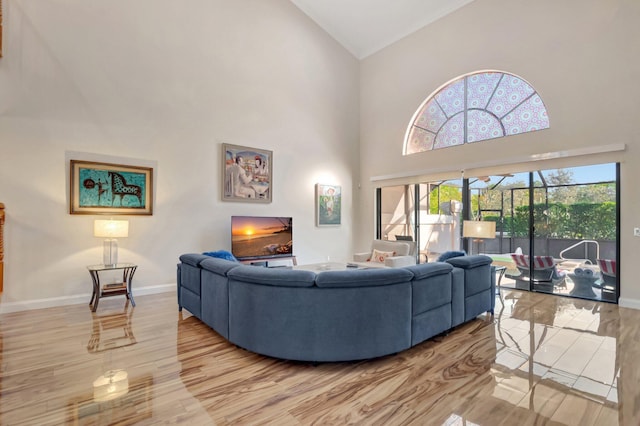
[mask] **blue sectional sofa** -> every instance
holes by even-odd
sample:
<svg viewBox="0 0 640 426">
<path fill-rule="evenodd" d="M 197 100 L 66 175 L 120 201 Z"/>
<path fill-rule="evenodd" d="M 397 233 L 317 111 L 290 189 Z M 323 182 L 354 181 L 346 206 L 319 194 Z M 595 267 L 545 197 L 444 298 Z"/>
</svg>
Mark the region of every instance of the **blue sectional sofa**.
<svg viewBox="0 0 640 426">
<path fill-rule="evenodd" d="M 366 359 L 400 352 L 472 319 L 484 312 L 493 313 L 495 298 L 495 278 L 490 258 L 485 256 L 464 256 L 441 262 L 414 265 L 400 268 L 355 269 L 315 272 L 307 270 L 257 267 L 197 254 L 183 254 L 178 265 L 178 309 L 186 309 L 232 343 L 256 353 L 283 359 L 318 362 Z"/>
</svg>

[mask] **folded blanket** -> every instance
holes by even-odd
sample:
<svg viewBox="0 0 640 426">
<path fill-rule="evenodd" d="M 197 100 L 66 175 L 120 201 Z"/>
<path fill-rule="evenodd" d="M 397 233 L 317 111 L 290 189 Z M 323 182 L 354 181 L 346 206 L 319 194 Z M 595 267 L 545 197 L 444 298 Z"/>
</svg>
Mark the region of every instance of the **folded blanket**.
<svg viewBox="0 0 640 426">
<path fill-rule="evenodd" d="M 205 252 L 202 254 L 204 255 L 212 257 L 219 258 L 231 261 L 237 261 L 237 260 L 233 254 L 225 250 L 217 250 L 219 251 Z"/>
</svg>

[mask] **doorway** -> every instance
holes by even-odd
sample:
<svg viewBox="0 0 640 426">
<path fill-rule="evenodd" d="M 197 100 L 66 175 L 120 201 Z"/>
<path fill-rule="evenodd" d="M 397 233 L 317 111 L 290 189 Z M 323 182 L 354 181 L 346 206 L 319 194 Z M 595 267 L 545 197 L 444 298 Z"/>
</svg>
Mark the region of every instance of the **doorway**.
<svg viewBox="0 0 640 426">
<path fill-rule="evenodd" d="M 378 188 L 378 238 L 394 240 L 399 236 L 409 236 L 417 241 L 422 261 L 436 261 L 443 252 L 462 250 L 474 254 L 481 253 L 492 257 L 497 267 L 504 266 L 506 270 L 500 281 L 502 287 L 617 303 L 619 296 L 619 280 L 616 273 L 619 268 L 619 164 L 611 163 L 569 168 L 541 170 L 519 173 L 471 177 L 454 180 Z M 495 235 L 478 239 L 462 237 L 465 221 L 495 222 Z"/>
</svg>

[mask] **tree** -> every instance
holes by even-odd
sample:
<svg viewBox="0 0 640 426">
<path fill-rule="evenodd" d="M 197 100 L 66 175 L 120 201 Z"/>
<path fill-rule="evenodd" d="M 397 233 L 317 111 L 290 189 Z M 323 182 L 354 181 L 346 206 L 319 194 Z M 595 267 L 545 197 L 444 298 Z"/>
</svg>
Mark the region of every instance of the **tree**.
<svg viewBox="0 0 640 426">
<path fill-rule="evenodd" d="M 534 181 L 533 196 L 533 211 L 535 234 L 539 237 L 560 238 L 615 239 L 615 212 L 616 188 L 615 183 L 581 184 L 574 184 L 573 171 L 559 169 L 545 175 L 544 183 L 540 180 Z M 502 229 L 516 237 L 527 237 L 529 230 L 529 185 L 523 181 L 499 186 L 492 190 L 483 190 L 478 197 L 482 209 L 503 209 L 503 218 Z M 496 229 L 500 229 L 500 220 L 485 213 L 484 219 L 498 222 Z"/>
<path fill-rule="evenodd" d="M 462 201 L 462 192 L 460 188 L 456 186 L 452 185 L 441 184 L 432 190 L 429 195 L 429 214 L 440 214 L 440 208 L 439 203 L 447 202 L 451 200 Z"/>
<path fill-rule="evenodd" d="M 573 172 L 562 169 L 559 169 L 554 172 L 550 172 L 546 178 L 546 181 L 548 189 L 549 201 L 568 204 L 572 204 L 576 201 L 577 187 L 575 186 L 566 186 L 574 183 Z"/>
</svg>

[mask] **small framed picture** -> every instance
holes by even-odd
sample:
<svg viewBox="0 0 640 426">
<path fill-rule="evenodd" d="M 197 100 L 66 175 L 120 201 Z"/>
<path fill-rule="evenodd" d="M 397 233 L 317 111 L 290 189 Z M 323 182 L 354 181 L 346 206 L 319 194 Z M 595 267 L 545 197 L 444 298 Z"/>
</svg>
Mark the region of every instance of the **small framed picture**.
<svg viewBox="0 0 640 426">
<path fill-rule="evenodd" d="M 270 203 L 272 199 L 272 151 L 227 144 L 222 144 L 222 183 L 222 201 L 234 201 L 264 203 Z"/>
<path fill-rule="evenodd" d="M 153 215 L 153 168 L 84 161 L 70 160 L 70 189 L 69 193 L 70 205 L 70 214 L 98 214 L 121 215 Z"/>
<path fill-rule="evenodd" d="M 336 226 L 341 224 L 341 186 L 336 185 L 318 184 L 316 186 L 316 226 Z"/>
</svg>

